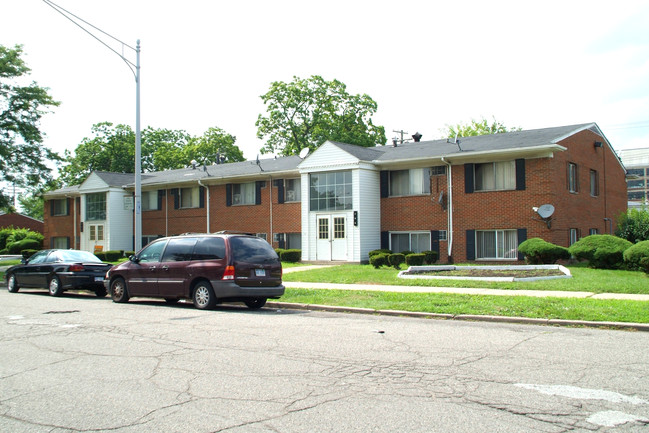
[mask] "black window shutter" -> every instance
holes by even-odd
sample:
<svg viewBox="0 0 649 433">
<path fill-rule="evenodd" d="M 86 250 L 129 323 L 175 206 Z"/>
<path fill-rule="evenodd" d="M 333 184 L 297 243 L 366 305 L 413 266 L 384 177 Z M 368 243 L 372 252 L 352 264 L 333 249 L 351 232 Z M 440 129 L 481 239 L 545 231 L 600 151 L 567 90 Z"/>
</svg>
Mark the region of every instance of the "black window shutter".
<svg viewBox="0 0 649 433">
<path fill-rule="evenodd" d="M 255 203 L 256 205 L 260 205 L 262 203 L 261 190 L 262 187 L 266 185 L 264 181 L 257 181 L 255 187 L 256 185 L 255 198 Z"/>
<path fill-rule="evenodd" d="M 439 230 L 432 230 L 431 233 L 431 251 L 437 252 L 437 256 L 439 259 L 440 255 L 439 232 Z"/>
<path fill-rule="evenodd" d="M 466 163 L 468 164 L 464 164 L 465 174 L 465 193 L 473 193 L 474 191 L 474 164 L 472 163 Z"/>
<path fill-rule="evenodd" d="M 466 255 L 467 260 L 475 260 L 476 255 L 475 252 L 475 230 L 466 230 Z"/>
<path fill-rule="evenodd" d="M 66 249 L 70 249 L 70 237 L 66 237 Z"/>
<path fill-rule="evenodd" d="M 275 186 L 277 187 L 278 193 L 278 202 L 279 204 L 283 204 L 285 202 L 284 197 L 284 180 L 282 179 L 277 179 L 279 180 L 275 180 Z"/>
<path fill-rule="evenodd" d="M 515 159 L 516 175 L 516 190 L 526 190 L 525 177 L 525 159 Z"/>
<path fill-rule="evenodd" d="M 517 237 L 518 245 L 527 240 L 527 229 L 525 228 L 519 228 L 521 229 L 517 229 Z M 524 260 L 524 256 L 522 253 L 518 252 L 518 260 Z"/>
<path fill-rule="evenodd" d="M 205 187 L 199 186 L 199 208 L 204 208 L 205 206 Z"/>
<path fill-rule="evenodd" d="M 158 190 L 158 202 L 157 209 L 160 210 L 162 209 L 163 197 L 165 197 L 166 190 Z"/>
<path fill-rule="evenodd" d="M 50 200 L 50 216 L 54 216 L 55 208 L 55 201 L 57 200 Z"/>
<path fill-rule="evenodd" d="M 179 189 L 177 188 L 173 188 L 175 189 L 171 189 L 170 192 L 174 197 L 174 209 L 179 209 L 180 205 L 179 198 Z"/>
<path fill-rule="evenodd" d="M 279 236 L 278 246 L 280 249 L 284 249 L 285 247 L 285 239 L 287 235 L 288 234 L 281 234 L 280 238 Z"/>
<path fill-rule="evenodd" d="M 70 202 L 71 200 L 66 198 L 66 216 L 69 216 L 70 214 L 70 207 L 71 209 Z"/>
<path fill-rule="evenodd" d="M 226 184 L 226 206 L 232 206 L 232 184 Z"/>
<path fill-rule="evenodd" d="M 389 232 L 385 231 L 386 232 L 381 232 L 381 245 L 380 243 L 381 249 L 389 249 Z"/>
<path fill-rule="evenodd" d="M 389 196 L 389 171 L 381 171 L 380 174 L 380 196 L 381 198 L 385 198 Z"/>
</svg>

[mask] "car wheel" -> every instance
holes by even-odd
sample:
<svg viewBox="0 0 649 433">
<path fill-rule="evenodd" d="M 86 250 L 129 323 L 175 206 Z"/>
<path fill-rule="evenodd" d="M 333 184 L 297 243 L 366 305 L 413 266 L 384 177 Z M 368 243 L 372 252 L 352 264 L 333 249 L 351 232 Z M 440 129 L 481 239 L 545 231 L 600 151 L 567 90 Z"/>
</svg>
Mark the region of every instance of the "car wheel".
<svg viewBox="0 0 649 433">
<path fill-rule="evenodd" d="M 99 288 L 95 290 L 95 293 L 97 297 L 102 298 L 106 296 L 107 294 L 107 290 L 104 288 Z"/>
<path fill-rule="evenodd" d="M 244 301 L 245 305 L 251 309 L 259 309 L 263 307 L 266 304 L 267 300 L 266 298 L 255 298 L 248 300 Z"/>
<path fill-rule="evenodd" d="M 124 278 L 118 277 L 111 281 L 110 286 L 110 291 L 113 302 L 120 303 L 128 302 L 129 298 L 127 287 Z"/>
<path fill-rule="evenodd" d="M 214 293 L 213 289 L 210 283 L 206 281 L 199 281 L 195 287 L 193 295 L 193 302 L 195 307 L 202 310 L 213 309 L 216 304 L 216 297 Z"/>
<path fill-rule="evenodd" d="M 19 287 L 16 280 L 14 275 L 12 274 L 11 274 L 8 279 L 7 286 L 8 291 L 11 293 L 15 293 L 19 291 Z"/>
<path fill-rule="evenodd" d="M 59 277 L 55 275 L 54 275 L 50 278 L 49 285 L 49 294 L 52 296 L 56 297 L 60 296 L 63 292 L 63 288 L 61 283 Z"/>
<path fill-rule="evenodd" d="M 169 305 L 174 305 L 178 303 L 179 299 L 177 298 L 165 298 L 165 302 Z"/>
</svg>

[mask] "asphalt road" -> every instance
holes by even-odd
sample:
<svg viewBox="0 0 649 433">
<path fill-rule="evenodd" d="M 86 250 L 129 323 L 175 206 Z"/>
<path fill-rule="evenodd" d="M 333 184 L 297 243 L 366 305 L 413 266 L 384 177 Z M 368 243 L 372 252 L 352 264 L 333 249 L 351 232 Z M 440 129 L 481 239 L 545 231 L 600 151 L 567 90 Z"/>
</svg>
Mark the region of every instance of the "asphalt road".
<svg viewBox="0 0 649 433">
<path fill-rule="evenodd" d="M 272 309 L 253 311 L 238 306 L 220 307 L 214 311 L 199 311 L 184 303 L 171 307 L 157 301 L 134 300 L 122 306 L 90 295 L 67 294 L 61 298 L 51 298 L 45 293 L 0 291 L 0 432 L 11 432 L 381 432 L 523 432 L 602 431 L 645 432 L 649 429 L 649 334 L 642 332 L 441 320 Z"/>
</svg>

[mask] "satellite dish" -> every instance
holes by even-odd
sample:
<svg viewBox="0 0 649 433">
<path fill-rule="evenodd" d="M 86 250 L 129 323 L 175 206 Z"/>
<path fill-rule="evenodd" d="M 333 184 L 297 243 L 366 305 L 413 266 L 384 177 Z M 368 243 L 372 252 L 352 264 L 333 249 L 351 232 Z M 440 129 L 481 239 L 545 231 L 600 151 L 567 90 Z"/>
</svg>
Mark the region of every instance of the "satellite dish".
<svg viewBox="0 0 649 433">
<path fill-rule="evenodd" d="M 302 160 L 303 159 L 309 154 L 309 148 L 304 148 L 300 151 L 299 156 Z"/>
<path fill-rule="evenodd" d="M 537 212 L 541 218 L 545 218 L 543 219 L 550 218 L 553 214 L 555 209 L 553 205 L 549 204 L 545 204 L 539 207 Z"/>
</svg>

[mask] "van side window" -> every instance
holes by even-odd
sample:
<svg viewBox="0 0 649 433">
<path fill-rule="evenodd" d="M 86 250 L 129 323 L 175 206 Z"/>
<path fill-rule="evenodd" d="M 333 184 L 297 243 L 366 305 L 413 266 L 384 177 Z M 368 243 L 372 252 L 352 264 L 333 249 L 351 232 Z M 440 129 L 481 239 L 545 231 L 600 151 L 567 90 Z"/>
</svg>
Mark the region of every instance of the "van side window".
<svg viewBox="0 0 649 433">
<path fill-rule="evenodd" d="M 144 263 L 145 262 L 159 262 L 162 251 L 167 241 L 160 241 L 156 242 L 150 244 L 143 249 L 138 255 L 139 261 Z"/>
<path fill-rule="evenodd" d="M 196 238 L 173 238 L 175 239 L 170 239 L 162 257 L 162 262 L 181 261 L 187 261 L 191 260 L 193 250 L 197 240 Z"/>
<path fill-rule="evenodd" d="M 223 238 L 215 237 L 205 237 L 199 239 L 194 249 L 192 260 L 216 260 L 225 258 L 225 242 Z"/>
</svg>

